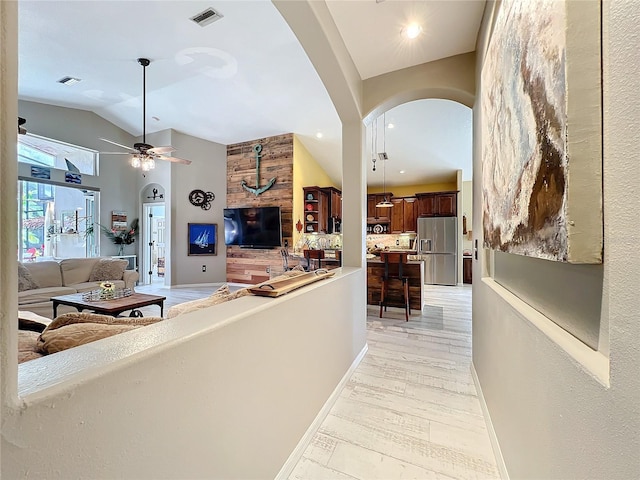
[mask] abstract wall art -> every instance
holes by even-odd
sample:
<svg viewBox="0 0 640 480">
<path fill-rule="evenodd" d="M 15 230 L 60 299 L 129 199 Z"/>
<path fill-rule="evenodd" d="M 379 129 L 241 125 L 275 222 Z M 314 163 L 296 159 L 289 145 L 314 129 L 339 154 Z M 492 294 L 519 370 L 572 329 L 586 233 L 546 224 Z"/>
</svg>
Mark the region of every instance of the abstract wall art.
<svg viewBox="0 0 640 480">
<path fill-rule="evenodd" d="M 483 229 L 485 246 L 492 249 L 556 261 L 576 263 L 601 263 L 603 239 L 602 200 L 602 142 L 600 30 L 600 1 L 576 2 L 557 0 L 503 0 L 500 4 L 482 68 L 481 81 Z"/>
</svg>

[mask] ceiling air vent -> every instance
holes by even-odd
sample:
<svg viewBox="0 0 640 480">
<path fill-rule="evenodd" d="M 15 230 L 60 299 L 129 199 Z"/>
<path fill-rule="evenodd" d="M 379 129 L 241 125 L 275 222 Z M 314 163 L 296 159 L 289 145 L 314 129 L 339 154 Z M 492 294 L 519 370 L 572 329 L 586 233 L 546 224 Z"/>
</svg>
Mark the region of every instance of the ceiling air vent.
<svg viewBox="0 0 640 480">
<path fill-rule="evenodd" d="M 74 77 L 66 76 L 56 81 L 59 83 L 66 85 L 72 85 L 81 81 L 80 79 Z"/>
<path fill-rule="evenodd" d="M 217 20 L 221 19 L 224 16 L 212 8 L 208 8 L 201 13 L 189 18 L 193 21 L 202 27 L 210 24 Z"/>
</svg>

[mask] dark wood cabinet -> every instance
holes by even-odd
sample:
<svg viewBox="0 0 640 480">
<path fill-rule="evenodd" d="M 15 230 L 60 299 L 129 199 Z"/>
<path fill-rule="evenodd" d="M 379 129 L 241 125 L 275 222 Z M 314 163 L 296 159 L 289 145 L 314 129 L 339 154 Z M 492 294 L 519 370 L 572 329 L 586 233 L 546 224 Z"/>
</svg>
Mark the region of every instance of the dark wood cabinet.
<svg viewBox="0 0 640 480">
<path fill-rule="evenodd" d="M 403 204 L 404 230 L 405 233 L 413 233 L 417 232 L 417 201 L 416 197 L 405 197 Z"/>
<path fill-rule="evenodd" d="M 418 206 L 418 216 L 435 216 L 435 195 L 431 194 L 418 194 L 416 195 Z"/>
<path fill-rule="evenodd" d="M 370 224 L 389 224 L 391 220 L 391 208 L 382 208 L 376 207 L 377 204 L 384 201 L 385 199 L 390 200 L 394 195 L 390 192 L 370 194 L 367 197 L 367 222 Z"/>
<path fill-rule="evenodd" d="M 332 217 L 341 220 L 342 208 L 342 202 L 341 191 L 333 187 L 329 187 L 328 189 L 330 208 L 330 217 Z"/>
<path fill-rule="evenodd" d="M 472 257 L 463 257 L 463 283 L 467 284 L 471 284 L 472 282 Z"/>
<path fill-rule="evenodd" d="M 456 216 L 457 210 L 457 193 L 443 193 L 436 196 L 436 209 L 437 215 L 442 216 Z"/>
<path fill-rule="evenodd" d="M 418 217 L 445 216 L 457 216 L 457 192 L 434 192 L 430 193 L 420 193 L 416 194 L 418 205 Z"/>
<path fill-rule="evenodd" d="M 304 203 L 304 232 L 309 233 L 333 233 L 333 229 L 335 225 L 340 223 L 342 210 L 341 205 L 341 191 L 333 187 L 325 187 L 312 186 L 308 187 L 303 187 Z"/>
<path fill-rule="evenodd" d="M 376 214 L 376 208 L 375 206 L 377 202 L 376 201 L 376 196 L 374 195 L 368 195 L 367 198 L 367 217 L 372 219 L 375 218 Z"/>
<path fill-rule="evenodd" d="M 303 187 L 304 197 L 304 232 L 309 233 L 326 233 L 328 225 L 328 218 L 329 208 L 327 194 L 320 187 Z"/>
<path fill-rule="evenodd" d="M 404 232 L 404 198 L 391 198 L 390 202 L 394 205 L 391 209 L 390 234 L 391 233 L 395 234 Z"/>
<path fill-rule="evenodd" d="M 416 197 L 395 197 L 390 199 L 394 206 L 391 210 L 390 227 L 390 233 L 415 233 L 417 230 L 417 220 Z"/>
</svg>

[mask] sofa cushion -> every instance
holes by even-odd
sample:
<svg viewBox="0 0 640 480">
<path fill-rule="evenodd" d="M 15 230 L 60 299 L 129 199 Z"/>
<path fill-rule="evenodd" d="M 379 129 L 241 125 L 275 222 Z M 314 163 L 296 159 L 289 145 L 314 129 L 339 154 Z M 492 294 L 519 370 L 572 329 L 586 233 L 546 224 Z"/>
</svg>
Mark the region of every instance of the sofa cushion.
<svg viewBox="0 0 640 480">
<path fill-rule="evenodd" d="M 96 290 L 100 288 L 100 282 L 85 282 L 81 283 L 73 284 L 73 288 L 77 290 L 77 292 L 82 293 L 87 292 L 92 290 Z M 116 289 L 121 289 L 125 287 L 125 282 L 122 280 L 114 280 L 109 283 L 113 283 Z"/>
<path fill-rule="evenodd" d="M 72 286 L 79 283 L 87 282 L 95 265 L 97 264 L 100 259 L 98 258 L 68 258 L 60 261 L 59 263 L 62 274 L 63 285 L 68 286 Z"/>
<path fill-rule="evenodd" d="M 47 326 L 38 339 L 38 351 L 45 354 L 54 353 L 91 342 L 127 331 L 149 325 L 162 321 L 162 317 L 121 318 L 98 314 L 74 312 L 60 315 Z"/>
<path fill-rule="evenodd" d="M 225 284 L 219 288 L 208 297 L 181 303 L 173 306 L 168 309 L 166 317 L 170 319 L 182 314 L 187 313 L 228 301 L 232 299 L 228 285 Z"/>
<path fill-rule="evenodd" d="M 35 262 L 23 264 L 28 270 L 32 277 L 39 286 L 39 288 L 55 287 L 59 287 L 63 286 L 60 266 L 57 261 L 45 261 L 41 262 Z"/>
<path fill-rule="evenodd" d="M 123 259 L 113 259 L 101 258 L 94 266 L 88 278 L 89 282 L 97 282 L 111 280 L 121 280 L 128 265 L 128 261 Z"/>
<path fill-rule="evenodd" d="M 32 290 L 23 291 L 18 293 L 18 305 L 21 306 L 36 303 L 45 302 L 49 302 L 51 297 L 71 294 L 76 293 L 76 289 L 72 287 L 49 287 Z"/>
<path fill-rule="evenodd" d="M 18 363 L 22 363 L 26 361 L 33 360 L 42 357 L 42 353 L 38 352 L 39 345 L 38 340 L 41 333 L 25 330 L 18 330 Z"/>
<path fill-rule="evenodd" d="M 18 291 L 21 292 L 27 290 L 35 289 L 39 287 L 38 283 L 34 280 L 29 270 L 20 262 L 18 262 Z"/>
</svg>

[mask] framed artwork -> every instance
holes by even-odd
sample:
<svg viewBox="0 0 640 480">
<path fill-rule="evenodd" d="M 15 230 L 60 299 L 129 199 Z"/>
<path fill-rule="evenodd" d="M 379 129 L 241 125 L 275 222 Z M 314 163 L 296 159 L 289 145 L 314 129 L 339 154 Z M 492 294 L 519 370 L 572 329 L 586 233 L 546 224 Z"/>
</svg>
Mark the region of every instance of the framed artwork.
<svg viewBox="0 0 640 480">
<path fill-rule="evenodd" d="M 70 172 L 66 171 L 68 172 L 65 172 L 65 182 L 67 183 L 78 184 L 82 184 L 82 176 L 80 173 L 76 173 Z"/>
<path fill-rule="evenodd" d="M 123 230 L 127 230 L 128 226 L 127 221 L 127 213 L 120 211 L 112 211 L 111 220 L 111 226 L 112 230 L 116 230 L 118 231 Z"/>
<path fill-rule="evenodd" d="M 31 166 L 31 177 L 36 178 L 49 180 L 51 177 L 51 169 L 46 167 L 35 166 Z"/>
<path fill-rule="evenodd" d="M 209 255 L 207 256 L 217 255 L 217 224 L 203 223 L 188 223 L 188 255 Z"/>
<path fill-rule="evenodd" d="M 485 247 L 509 253 L 568 263 L 601 263 L 603 246 L 602 177 L 601 43 L 600 16 L 601 2 L 577 2 L 561 0 L 503 0 L 500 4 L 481 74 L 483 234 Z"/>
</svg>

